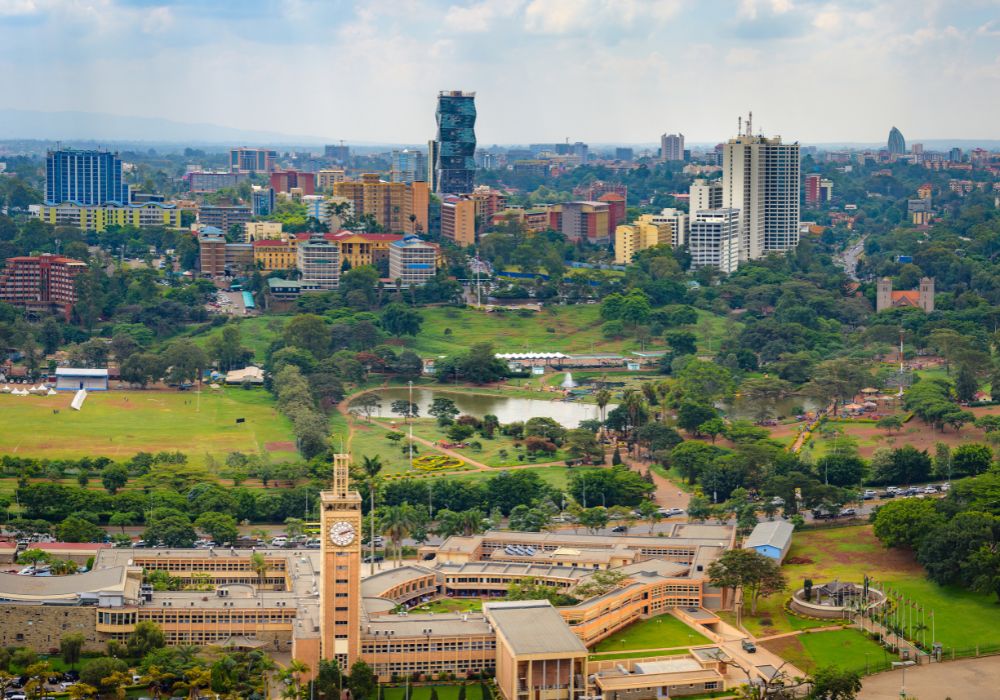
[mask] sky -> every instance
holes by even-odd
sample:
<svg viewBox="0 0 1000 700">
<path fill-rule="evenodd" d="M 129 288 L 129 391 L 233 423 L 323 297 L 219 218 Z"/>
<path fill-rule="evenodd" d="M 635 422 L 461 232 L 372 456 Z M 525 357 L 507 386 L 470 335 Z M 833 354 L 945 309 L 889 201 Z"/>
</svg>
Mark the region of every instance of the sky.
<svg viewBox="0 0 1000 700">
<path fill-rule="evenodd" d="M 434 134 L 435 96 L 440 89 L 476 91 L 480 145 L 579 140 L 594 143 L 651 143 L 662 133 L 683 132 L 689 142 L 718 142 L 736 134 L 738 116 L 753 110 L 755 131 L 799 142 L 884 142 L 891 125 L 899 126 L 909 142 L 935 138 L 997 139 L 1000 104 L 1000 0 L 368 0 L 360 3 L 343 0 L 0 0 L 0 108 L 105 112 L 355 141 L 423 143 Z"/>
</svg>

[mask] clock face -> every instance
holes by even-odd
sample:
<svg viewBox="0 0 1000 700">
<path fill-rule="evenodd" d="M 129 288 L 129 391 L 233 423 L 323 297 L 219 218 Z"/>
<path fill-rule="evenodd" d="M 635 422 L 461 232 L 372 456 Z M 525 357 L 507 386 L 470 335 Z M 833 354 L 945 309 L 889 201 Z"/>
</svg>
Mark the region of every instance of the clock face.
<svg viewBox="0 0 1000 700">
<path fill-rule="evenodd" d="M 352 543 L 355 538 L 355 532 L 354 527 L 348 522 L 342 520 L 331 525 L 329 532 L 331 542 L 339 546 L 346 546 Z"/>
</svg>

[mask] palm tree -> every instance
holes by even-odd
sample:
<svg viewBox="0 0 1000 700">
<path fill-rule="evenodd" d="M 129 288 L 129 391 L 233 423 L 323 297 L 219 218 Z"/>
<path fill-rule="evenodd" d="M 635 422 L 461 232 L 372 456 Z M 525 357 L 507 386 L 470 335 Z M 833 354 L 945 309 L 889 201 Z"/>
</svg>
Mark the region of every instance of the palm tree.
<svg viewBox="0 0 1000 700">
<path fill-rule="evenodd" d="M 381 534 L 388 536 L 393 543 L 397 568 L 401 563 L 402 542 L 418 525 L 415 509 L 408 502 L 398 505 L 390 506 L 383 508 L 380 519 Z"/>
<path fill-rule="evenodd" d="M 361 468 L 365 476 L 369 491 L 370 499 L 371 526 L 370 547 L 371 560 L 373 567 L 375 560 L 375 494 L 377 483 L 377 477 L 383 467 L 383 465 L 379 456 L 370 457 L 363 455 Z"/>
<path fill-rule="evenodd" d="M 162 672 L 158 666 L 153 665 L 149 667 L 147 671 L 140 679 L 140 683 L 146 686 L 150 694 L 154 699 L 158 699 L 162 693 L 162 689 L 161 684 L 171 676 Z"/>
<path fill-rule="evenodd" d="M 121 671 L 116 671 L 101 681 L 102 685 L 113 689 L 114 696 L 120 700 L 123 700 L 127 695 L 126 687 L 131 684 L 131 676 Z"/>
<path fill-rule="evenodd" d="M 251 556 L 251 567 L 258 577 L 258 587 L 261 592 L 265 582 L 268 565 L 264 555 L 258 552 L 254 552 Z"/>
<path fill-rule="evenodd" d="M 287 667 L 279 672 L 279 677 L 284 683 L 285 687 L 282 691 L 282 697 L 291 700 L 297 700 L 303 696 L 303 687 L 300 678 L 302 674 L 308 673 L 310 667 L 298 660 L 293 658 Z"/>
<path fill-rule="evenodd" d="M 594 397 L 599 409 L 602 425 L 606 420 L 606 408 L 612 397 L 612 392 L 603 388 L 594 393 Z"/>
</svg>

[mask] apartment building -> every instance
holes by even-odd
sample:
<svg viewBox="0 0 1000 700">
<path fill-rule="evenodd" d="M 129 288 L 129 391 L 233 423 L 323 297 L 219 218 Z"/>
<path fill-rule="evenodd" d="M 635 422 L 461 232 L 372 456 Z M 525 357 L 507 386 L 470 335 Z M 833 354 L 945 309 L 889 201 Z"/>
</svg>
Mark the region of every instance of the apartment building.
<svg viewBox="0 0 1000 700">
<path fill-rule="evenodd" d="M 622 265 L 630 264 L 637 252 L 660 245 L 669 245 L 673 237 L 671 223 L 653 223 L 651 215 L 645 215 L 629 225 L 620 225 L 616 227 L 614 248 L 615 252 L 615 263 Z"/>
<path fill-rule="evenodd" d="M 117 154 L 105 151 L 95 150 L 60 149 L 47 152 L 46 160 L 45 204 L 55 205 L 66 202 L 72 202 L 81 205 L 102 205 L 108 203 L 127 204 L 131 201 L 129 185 L 124 182 L 122 161 Z"/>
<path fill-rule="evenodd" d="M 223 206 L 203 205 L 198 208 L 198 223 L 219 229 L 224 232 L 229 231 L 232 226 L 237 224 L 242 226 L 249 222 L 252 216 L 251 207 L 243 206 Z"/>
<path fill-rule="evenodd" d="M 316 187 L 319 191 L 328 192 L 332 191 L 334 184 L 346 181 L 346 176 L 345 171 L 341 169 L 323 169 L 316 173 Z"/>
<path fill-rule="evenodd" d="M 561 232 L 571 242 L 582 241 L 595 244 L 606 244 L 611 240 L 614 228 L 611 224 L 612 218 L 609 204 L 605 202 L 591 201 L 578 201 L 562 203 L 562 213 Z"/>
<path fill-rule="evenodd" d="M 388 232 L 417 234 L 428 230 L 429 189 L 426 182 L 416 181 L 409 184 L 388 182 L 381 180 L 378 174 L 363 174 L 359 181 L 345 181 L 333 184 L 333 194 L 350 200 L 356 219 L 369 214 L 376 223 Z"/>
<path fill-rule="evenodd" d="M 253 265 L 262 272 L 268 273 L 295 269 L 297 260 L 295 248 L 288 240 L 272 239 L 257 239 L 252 241 Z"/>
<path fill-rule="evenodd" d="M 394 282 L 399 280 L 404 288 L 422 284 L 435 275 L 438 252 L 437 246 L 423 241 L 415 236 L 406 236 L 399 240 L 393 241 L 389 246 L 389 278 Z"/>
<path fill-rule="evenodd" d="M 708 181 L 704 179 L 695 179 L 689 189 L 689 216 L 693 219 L 697 211 L 722 208 L 723 204 L 723 188 L 721 180 Z"/>
<path fill-rule="evenodd" d="M 736 271 L 740 262 L 740 211 L 731 207 L 698 211 L 690 223 L 688 249 L 692 259 L 692 268 L 703 267 L 712 267 L 723 273 L 729 274 Z"/>
<path fill-rule="evenodd" d="M 471 198 L 455 195 L 443 195 L 441 203 L 441 235 L 461 246 L 470 246 L 476 243 L 476 202 Z"/>
<path fill-rule="evenodd" d="M 277 157 L 277 152 L 273 150 L 254 148 L 238 147 L 230 150 L 230 172 L 249 173 L 266 173 L 274 169 Z"/>
<path fill-rule="evenodd" d="M 295 190 L 300 190 L 303 195 L 311 195 L 315 194 L 316 184 L 316 174 L 309 172 L 305 172 L 293 170 L 277 171 L 271 173 L 270 178 L 270 187 L 279 193 L 289 193 Z"/>
<path fill-rule="evenodd" d="M 340 247 L 337 243 L 326 240 L 320 236 L 314 236 L 305 241 L 299 242 L 296 251 L 296 266 L 300 274 L 300 280 L 305 288 L 323 290 L 338 289 L 341 269 Z"/>
<path fill-rule="evenodd" d="M 0 272 L 0 301 L 31 311 L 60 313 L 68 320 L 77 299 L 75 277 L 86 269 L 86 264 L 81 261 L 50 254 L 43 254 L 38 256 L 24 256 L 8 258 L 5 266 Z"/>
<path fill-rule="evenodd" d="M 140 204 L 128 204 L 106 203 L 98 205 L 84 205 L 71 202 L 63 202 L 55 205 L 43 204 L 38 206 L 35 214 L 39 220 L 57 226 L 66 226 L 88 231 L 103 231 L 109 226 L 133 226 L 138 228 L 161 227 L 176 229 L 181 228 L 181 210 L 174 205 L 157 202 L 148 202 Z"/>
<path fill-rule="evenodd" d="M 182 178 L 189 186 L 192 194 L 202 194 L 211 193 L 226 188 L 234 188 L 249 178 L 247 173 L 235 173 L 227 171 L 188 171 Z"/>
<path fill-rule="evenodd" d="M 283 232 L 283 224 L 280 222 L 256 221 L 251 221 L 244 224 L 244 242 L 253 243 L 254 241 L 266 239 L 282 239 L 287 237 Z"/>
</svg>

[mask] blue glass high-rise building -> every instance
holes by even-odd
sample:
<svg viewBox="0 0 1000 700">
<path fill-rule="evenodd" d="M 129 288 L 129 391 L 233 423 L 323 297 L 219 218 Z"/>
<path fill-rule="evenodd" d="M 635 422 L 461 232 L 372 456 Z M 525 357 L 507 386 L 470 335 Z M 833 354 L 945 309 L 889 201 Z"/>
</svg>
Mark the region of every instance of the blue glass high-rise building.
<svg viewBox="0 0 1000 700">
<path fill-rule="evenodd" d="M 111 202 L 122 204 L 130 204 L 130 186 L 124 182 L 122 162 L 115 154 L 107 151 L 62 149 L 48 152 L 46 163 L 46 203 L 51 205 L 68 202 L 84 205 L 100 205 Z"/>
<path fill-rule="evenodd" d="M 906 153 L 906 147 L 905 140 L 899 129 L 894 126 L 889 133 L 887 145 L 889 153 L 895 155 L 901 155 Z"/>
<path fill-rule="evenodd" d="M 435 153 L 435 180 L 436 192 L 442 194 L 463 194 L 472 192 L 474 187 L 476 138 L 474 129 L 476 120 L 475 92 L 443 91 L 439 93 L 436 113 L 437 127 L 437 135 Z"/>
</svg>

